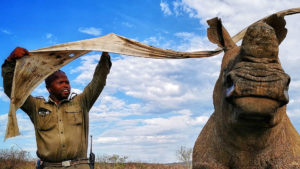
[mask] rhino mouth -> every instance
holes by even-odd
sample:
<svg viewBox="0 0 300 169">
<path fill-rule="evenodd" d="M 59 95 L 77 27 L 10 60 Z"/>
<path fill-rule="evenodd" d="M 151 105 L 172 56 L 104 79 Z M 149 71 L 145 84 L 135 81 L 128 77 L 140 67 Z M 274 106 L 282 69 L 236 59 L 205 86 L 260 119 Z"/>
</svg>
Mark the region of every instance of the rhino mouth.
<svg viewBox="0 0 300 169">
<path fill-rule="evenodd" d="M 269 98 L 255 97 L 250 96 L 252 97 L 244 97 L 234 98 L 232 102 L 234 109 L 233 119 L 240 124 L 247 126 L 263 127 L 267 128 L 276 125 L 274 122 L 274 118 L 278 110 L 281 106 L 280 102 Z"/>
<path fill-rule="evenodd" d="M 260 114 L 258 113 L 254 114 L 240 113 L 237 115 L 237 119 L 238 121 L 243 123 L 244 124 L 269 124 L 273 117 L 271 114 Z"/>
</svg>

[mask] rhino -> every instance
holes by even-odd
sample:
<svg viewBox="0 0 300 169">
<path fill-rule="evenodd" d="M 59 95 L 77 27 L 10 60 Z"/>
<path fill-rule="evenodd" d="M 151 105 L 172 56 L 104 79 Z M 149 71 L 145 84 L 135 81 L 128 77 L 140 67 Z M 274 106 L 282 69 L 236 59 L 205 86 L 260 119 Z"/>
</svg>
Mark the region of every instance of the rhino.
<svg viewBox="0 0 300 169">
<path fill-rule="evenodd" d="M 227 31 L 222 25 L 221 19 L 215 18 L 207 21 L 209 26 L 207 33 L 209 40 L 224 49 L 224 55 L 222 61 L 219 77 L 215 85 L 213 95 L 213 101 L 215 110 L 200 133 L 194 145 L 192 159 L 192 169 L 277 169 L 300 168 L 300 138 L 298 133 L 290 121 L 286 113 L 286 106 L 289 101 L 288 90 L 290 79 L 289 75 L 284 72 L 278 57 L 279 44 L 283 41 L 287 33 L 285 26 L 286 23 L 283 17 L 273 15 L 267 19 L 256 23 L 252 25 L 248 28 L 240 46 L 235 44 Z"/>
</svg>

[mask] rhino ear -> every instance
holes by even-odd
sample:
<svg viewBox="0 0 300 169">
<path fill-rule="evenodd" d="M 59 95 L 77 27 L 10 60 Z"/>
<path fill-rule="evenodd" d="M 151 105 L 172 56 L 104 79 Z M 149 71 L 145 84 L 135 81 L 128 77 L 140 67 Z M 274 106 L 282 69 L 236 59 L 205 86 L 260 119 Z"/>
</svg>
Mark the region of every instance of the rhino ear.
<svg viewBox="0 0 300 169">
<path fill-rule="evenodd" d="M 233 41 L 231 37 L 227 31 L 223 26 L 221 21 L 222 20 L 216 17 L 216 18 L 211 19 L 207 21 L 208 25 L 210 26 L 207 30 L 207 35 L 209 40 L 225 50 L 227 50 L 236 46 L 236 45 Z"/>
<path fill-rule="evenodd" d="M 276 33 L 276 34 L 278 41 L 279 45 L 285 38 L 287 33 L 287 29 L 285 28 L 286 22 L 283 16 L 279 16 L 276 14 L 274 14 L 270 16 L 265 19 L 264 18 L 264 22 L 273 27 Z"/>
</svg>

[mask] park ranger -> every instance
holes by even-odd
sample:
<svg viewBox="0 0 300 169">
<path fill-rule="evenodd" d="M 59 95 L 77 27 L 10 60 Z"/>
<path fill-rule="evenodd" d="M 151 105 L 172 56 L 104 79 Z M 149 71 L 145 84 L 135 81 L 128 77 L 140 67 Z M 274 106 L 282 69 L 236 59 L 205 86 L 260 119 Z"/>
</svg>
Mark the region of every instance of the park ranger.
<svg viewBox="0 0 300 169">
<path fill-rule="evenodd" d="M 65 73 L 60 70 L 55 72 L 46 79 L 45 81 L 49 96 L 48 101 L 42 98 L 29 96 L 21 108 L 30 118 L 34 125 L 37 145 L 37 155 L 42 162 L 40 168 L 49 169 L 57 169 L 62 168 L 75 169 L 90 169 L 89 162 L 87 158 L 87 154 L 89 127 L 89 118 L 88 113 L 92 106 L 95 102 L 106 84 L 106 79 L 111 67 L 110 55 L 106 52 L 103 52 L 100 60 L 95 70 L 92 81 L 87 85 L 82 93 L 74 96 L 70 94 L 71 88 L 69 81 Z M 16 60 L 30 54 L 25 48 L 17 47 L 7 58 L 2 66 L 3 85 L 5 93 L 10 96 L 15 64 L 16 64 Z"/>
</svg>

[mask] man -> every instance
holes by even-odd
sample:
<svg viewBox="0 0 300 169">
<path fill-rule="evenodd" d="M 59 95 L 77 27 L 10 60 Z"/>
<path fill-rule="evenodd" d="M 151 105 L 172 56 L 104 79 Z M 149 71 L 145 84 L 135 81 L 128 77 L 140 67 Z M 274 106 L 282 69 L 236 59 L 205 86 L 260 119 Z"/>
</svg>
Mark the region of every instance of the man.
<svg viewBox="0 0 300 169">
<path fill-rule="evenodd" d="M 70 97 L 71 86 L 67 77 L 63 71 L 57 71 L 48 77 L 45 81 L 47 89 L 49 93 L 49 98 L 47 102 L 44 98 L 40 98 L 29 96 L 21 108 L 30 118 L 34 125 L 37 145 L 37 156 L 41 159 L 43 169 L 55 169 L 67 167 L 70 169 L 89 169 L 89 166 L 87 158 L 88 136 L 89 128 L 89 118 L 88 113 L 92 106 L 95 102 L 106 84 L 106 79 L 111 67 L 110 55 L 106 52 L 103 52 L 100 60 L 95 70 L 92 81 L 86 87 L 82 93 L 73 97 Z M 5 93 L 10 96 L 15 64 L 17 59 L 30 54 L 26 49 L 17 47 L 10 55 L 2 66 L 2 72 L 4 88 Z"/>
</svg>

